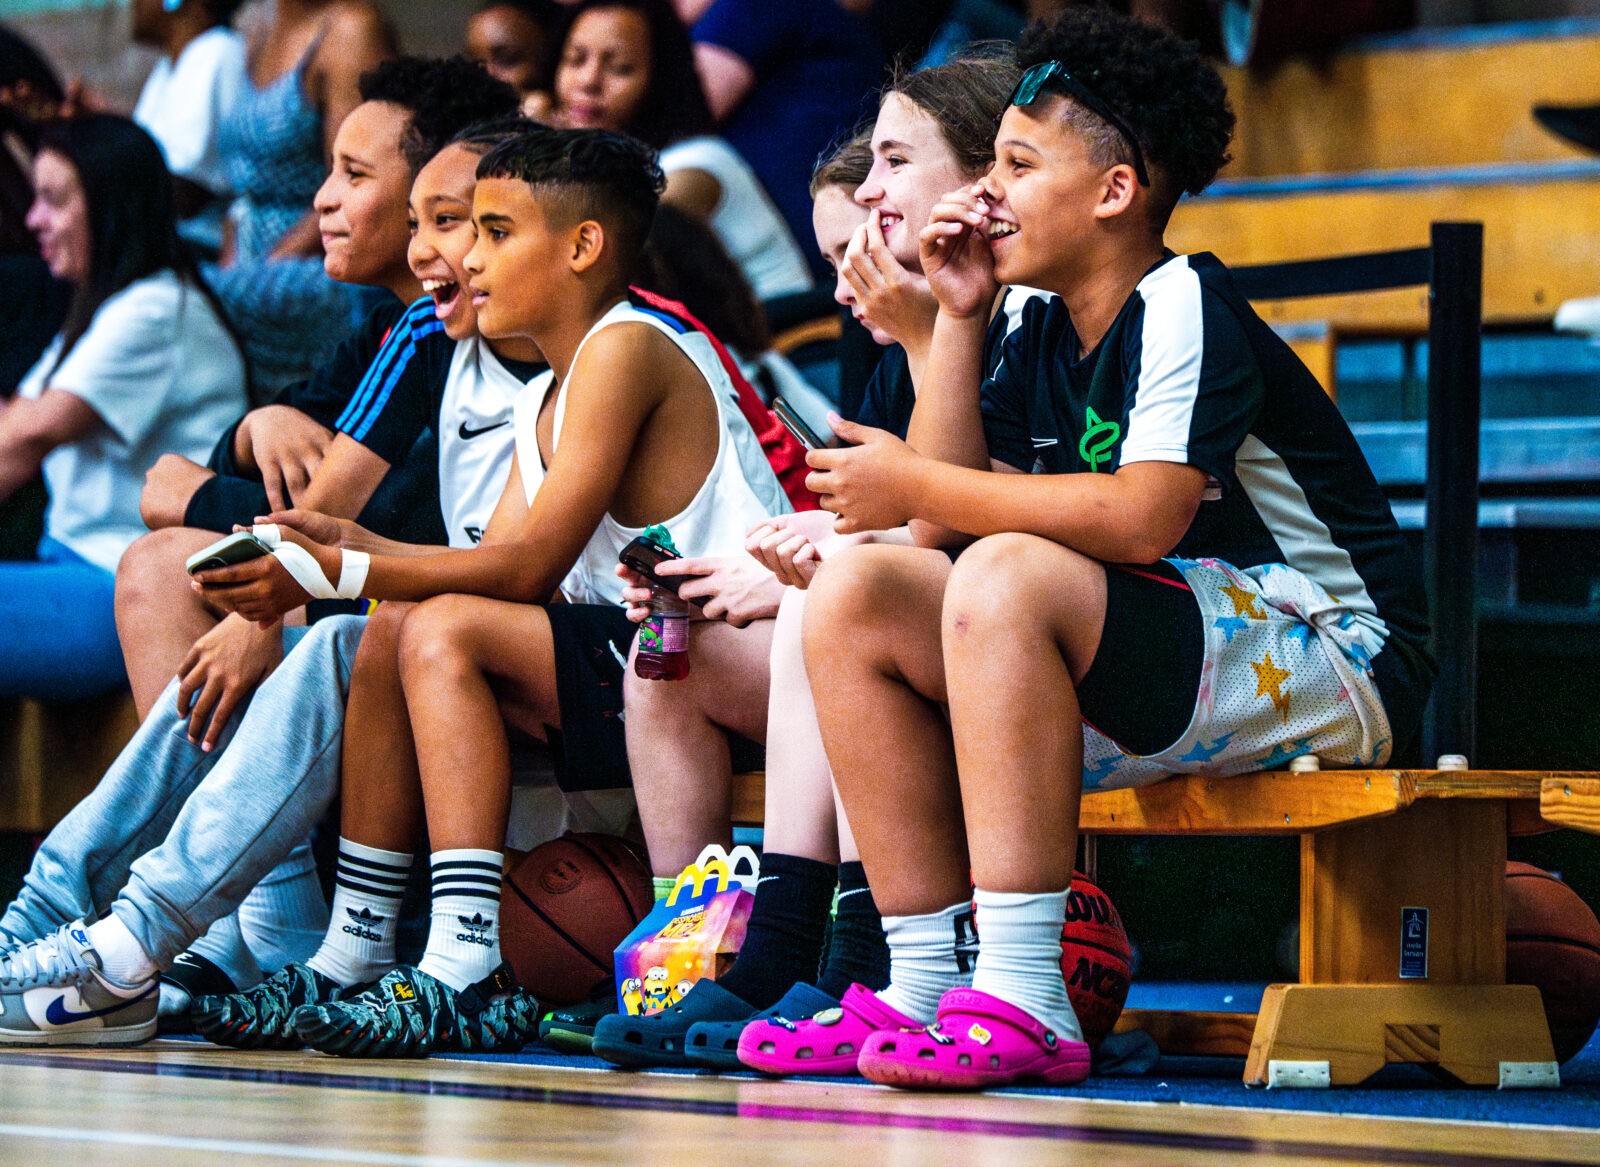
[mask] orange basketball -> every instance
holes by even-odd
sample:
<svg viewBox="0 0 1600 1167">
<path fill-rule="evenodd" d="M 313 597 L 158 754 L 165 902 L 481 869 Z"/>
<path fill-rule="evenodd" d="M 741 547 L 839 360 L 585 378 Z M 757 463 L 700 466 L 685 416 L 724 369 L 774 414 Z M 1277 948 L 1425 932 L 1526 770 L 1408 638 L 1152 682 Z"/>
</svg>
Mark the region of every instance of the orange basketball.
<svg viewBox="0 0 1600 1167">
<path fill-rule="evenodd" d="M 1600 1021 L 1600 919 L 1571 888 L 1554 875 L 1522 862 L 1506 863 L 1506 982 L 1535 985 L 1540 990 L 1558 1062 L 1567 1060 L 1584 1047 Z"/>
<path fill-rule="evenodd" d="M 567 833 L 515 859 L 504 880 L 500 927 L 502 952 L 521 982 L 542 1004 L 565 1005 L 584 1001 L 597 982 L 613 973 L 613 951 L 654 904 L 649 869 L 640 855 L 624 840 L 608 835 Z"/>
<path fill-rule="evenodd" d="M 1067 984 L 1067 992 L 1089 1045 L 1096 1045 L 1112 1030 L 1124 1006 L 1130 985 L 1131 947 L 1119 915 L 1107 894 L 1082 874 L 1075 871 L 1069 892 L 1062 938 L 1062 968 Z"/>
</svg>

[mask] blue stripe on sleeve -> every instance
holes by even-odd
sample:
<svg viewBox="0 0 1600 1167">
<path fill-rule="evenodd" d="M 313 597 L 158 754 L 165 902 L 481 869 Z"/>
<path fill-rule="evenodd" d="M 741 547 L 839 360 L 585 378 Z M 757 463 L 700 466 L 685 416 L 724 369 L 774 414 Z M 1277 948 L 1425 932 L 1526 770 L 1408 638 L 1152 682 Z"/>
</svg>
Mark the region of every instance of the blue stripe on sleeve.
<svg viewBox="0 0 1600 1167">
<path fill-rule="evenodd" d="M 357 441 L 362 441 L 381 416 L 384 408 L 393 391 L 417 351 L 417 343 L 427 337 L 444 331 L 444 323 L 435 319 L 412 330 L 377 394 L 356 425 L 346 432 Z"/>
<path fill-rule="evenodd" d="M 439 323 L 433 316 L 433 304 L 430 297 L 414 302 L 396 323 L 364 375 L 336 423 L 336 429 L 349 434 L 368 408 L 381 383 L 387 379 L 395 362 L 399 360 L 403 364 L 415 350 L 414 337 L 419 326 L 425 326 L 427 322 Z"/>
</svg>

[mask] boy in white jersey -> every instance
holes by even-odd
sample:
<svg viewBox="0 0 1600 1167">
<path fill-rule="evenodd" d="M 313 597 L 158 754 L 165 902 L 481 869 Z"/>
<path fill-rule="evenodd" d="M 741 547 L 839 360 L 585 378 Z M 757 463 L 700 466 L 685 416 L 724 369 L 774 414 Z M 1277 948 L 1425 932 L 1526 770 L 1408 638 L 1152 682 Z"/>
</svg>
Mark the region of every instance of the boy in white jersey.
<svg viewBox="0 0 1600 1167">
<path fill-rule="evenodd" d="M 811 484 L 847 532 L 911 520 L 921 548 L 857 547 L 819 568 L 805 614 L 804 653 L 827 755 L 882 913 L 891 956 L 891 986 L 877 995 L 855 985 L 836 1014 L 762 1037 L 797 1072 L 846 1047 L 869 1079 L 902 1086 L 977 1088 L 1029 1080 L 1068 1085 L 1089 1074 L 1089 1052 L 1062 981 L 1060 945 L 1082 789 L 1152 782 L 1177 771 L 1232 775 L 1315 753 L 1325 765 L 1380 765 L 1416 731 L 1431 674 L 1419 573 L 1350 431 L 1305 368 L 1249 307 L 1215 257 L 1168 252 L 1162 234 L 1178 196 L 1203 190 L 1224 162 L 1233 121 L 1221 80 L 1189 44 L 1104 9 L 1075 9 L 1024 34 L 1018 53 L 1025 70 L 998 129 L 995 166 L 981 182 L 946 195 L 920 239 L 923 267 L 941 307 L 906 444 L 865 426 L 837 425 L 850 448 L 811 453 Z M 992 375 L 981 373 L 982 342 L 996 281 L 1043 287 L 1060 299 L 1029 305 Z M 954 563 L 939 549 L 975 539 Z"/>
<path fill-rule="evenodd" d="M 433 928 L 420 966 L 395 968 L 364 994 L 337 1001 L 331 977 L 308 988 L 324 994 L 292 1015 L 300 1039 L 327 1052 L 383 1057 L 514 1044 L 534 1033 L 534 1005 L 499 961 L 498 903 L 510 784 L 506 723 L 540 738 L 559 730 L 566 789 L 608 784 L 620 775 L 576 770 L 593 753 L 622 756 L 617 660 L 631 639 L 614 570 L 620 548 L 648 524 L 666 523 L 686 555 L 734 555 L 751 525 L 788 507 L 708 338 L 669 313 L 634 305 L 626 291 L 663 183 L 650 153 L 631 140 L 603 132 L 545 130 L 504 145 L 483 159 L 473 205 L 479 241 L 466 261 L 483 334 L 530 336 L 552 365 L 517 401 L 517 460 L 489 531 L 478 549 L 420 557 L 371 555 L 285 533 L 311 559 L 296 570 L 317 589 L 423 601 L 406 619 L 400 635 L 401 674 L 421 771 L 420 790 L 401 775 L 367 790 L 346 789 L 341 862 L 385 877 L 409 864 L 422 796 L 433 853 Z M 385 879 L 344 888 L 320 961 L 349 985 L 379 972 L 394 948 L 342 930 L 336 920 L 394 915 L 400 888 Z M 218 601 L 253 619 L 271 619 L 308 595 L 282 562 L 263 560 L 200 577 Z M 574 733 L 591 738 L 575 750 Z"/>
</svg>

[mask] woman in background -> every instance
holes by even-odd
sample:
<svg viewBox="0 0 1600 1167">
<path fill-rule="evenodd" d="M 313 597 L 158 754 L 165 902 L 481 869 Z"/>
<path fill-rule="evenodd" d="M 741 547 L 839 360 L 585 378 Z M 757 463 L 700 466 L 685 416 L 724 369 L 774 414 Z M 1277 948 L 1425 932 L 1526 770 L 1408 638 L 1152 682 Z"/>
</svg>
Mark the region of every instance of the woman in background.
<svg viewBox="0 0 1600 1167">
<path fill-rule="evenodd" d="M 623 131 L 658 149 L 668 184 L 662 201 L 708 223 L 761 300 L 808 289 L 813 282 L 804 255 L 749 165 L 728 143 L 712 134 L 712 119 L 694 65 L 693 50 L 686 31 L 668 0 L 586 0 L 575 7 L 556 74 L 554 121 L 565 126 Z"/>
<path fill-rule="evenodd" d="M 34 201 L 26 217 L 52 274 L 75 289 L 63 328 L 23 379 L 13 400 L 0 404 L 0 501 L 43 473 L 51 497 L 35 559 L 0 564 L 0 695 L 62 699 L 84 698 L 121 684 L 125 676 L 113 614 L 114 571 L 125 548 L 145 530 L 137 508 L 144 471 L 169 450 L 203 460 L 220 433 L 245 409 L 245 368 L 238 344 L 177 236 L 172 179 L 151 136 L 124 117 L 95 114 L 49 124 L 42 130 L 33 169 Z"/>
<path fill-rule="evenodd" d="M 373 305 L 365 292 L 334 283 L 323 271 L 321 239 L 311 201 L 327 175 L 333 139 L 346 115 L 360 103 L 358 84 L 362 74 L 393 54 L 393 36 L 384 18 L 369 0 L 275 0 L 270 19 L 249 45 L 249 79 L 232 117 L 220 126 L 219 143 L 229 183 L 238 196 L 231 213 L 232 238 L 224 248 L 222 271 L 210 273 L 216 292 L 247 341 L 256 391 L 265 394 L 311 373 Z"/>
</svg>

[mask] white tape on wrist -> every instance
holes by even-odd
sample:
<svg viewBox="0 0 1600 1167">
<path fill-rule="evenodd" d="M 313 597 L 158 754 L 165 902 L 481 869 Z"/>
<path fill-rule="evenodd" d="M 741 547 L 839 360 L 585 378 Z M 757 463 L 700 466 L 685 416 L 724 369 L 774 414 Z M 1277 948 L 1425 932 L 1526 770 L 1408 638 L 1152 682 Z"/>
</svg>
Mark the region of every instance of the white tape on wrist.
<svg viewBox="0 0 1600 1167">
<path fill-rule="evenodd" d="M 330 582 L 313 555 L 297 544 L 283 540 L 278 526 L 274 524 L 260 524 L 252 527 L 252 534 L 273 549 L 272 553 L 302 588 L 314 599 L 359 599 L 365 585 L 370 565 L 370 557 L 367 552 L 341 549 L 341 571 L 337 586 Z"/>
</svg>

